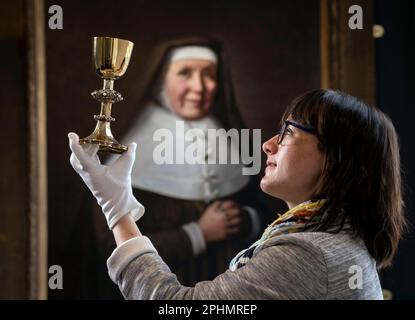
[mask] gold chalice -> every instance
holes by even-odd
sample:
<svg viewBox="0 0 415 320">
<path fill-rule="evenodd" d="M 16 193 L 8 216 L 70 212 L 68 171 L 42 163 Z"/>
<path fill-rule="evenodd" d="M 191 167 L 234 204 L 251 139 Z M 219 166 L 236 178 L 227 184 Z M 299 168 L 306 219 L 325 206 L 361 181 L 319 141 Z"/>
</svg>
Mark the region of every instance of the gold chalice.
<svg viewBox="0 0 415 320">
<path fill-rule="evenodd" d="M 81 144 L 92 143 L 99 145 L 99 151 L 115 153 L 122 153 L 128 149 L 127 146 L 121 144 L 116 141 L 111 132 L 110 123 L 115 120 L 111 115 L 112 104 L 123 100 L 121 94 L 113 89 L 115 80 L 123 76 L 127 69 L 131 56 L 134 44 L 129 41 L 121 39 L 106 37 L 94 37 L 93 48 L 93 60 L 95 71 L 103 80 L 103 89 L 97 90 L 91 93 L 93 98 L 101 102 L 101 109 L 100 114 L 93 117 L 98 121 L 92 134 L 87 137 L 79 140 Z"/>
</svg>

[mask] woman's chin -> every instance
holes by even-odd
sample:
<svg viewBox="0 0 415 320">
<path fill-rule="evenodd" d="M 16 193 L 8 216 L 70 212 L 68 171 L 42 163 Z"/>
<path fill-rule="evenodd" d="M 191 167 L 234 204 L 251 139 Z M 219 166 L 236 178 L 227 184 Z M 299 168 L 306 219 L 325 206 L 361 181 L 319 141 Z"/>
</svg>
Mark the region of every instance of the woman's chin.
<svg viewBox="0 0 415 320">
<path fill-rule="evenodd" d="M 194 109 L 187 110 L 181 114 L 182 118 L 186 119 L 187 120 L 198 120 L 203 118 L 206 116 L 206 112 L 203 110 L 196 108 L 192 108 Z"/>
<path fill-rule="evenodd" d="M 260 187 L 262 191 L 268 194 L 269 194 L 270 189 L 269 180 L 268 182 L 268 178 L 269 177 L 265 176 L 261 179 L 260 183 Z"/>
<path fill-rule="evenodd" d="M 272 177 L 266 175 L 261 179 L 260 183 L 260 187 L 263 192 L 271 196 L 276 198 L 281 199 L 281 187 L 280 189 L 273 178 L 272 180 Z"/>
</svg>

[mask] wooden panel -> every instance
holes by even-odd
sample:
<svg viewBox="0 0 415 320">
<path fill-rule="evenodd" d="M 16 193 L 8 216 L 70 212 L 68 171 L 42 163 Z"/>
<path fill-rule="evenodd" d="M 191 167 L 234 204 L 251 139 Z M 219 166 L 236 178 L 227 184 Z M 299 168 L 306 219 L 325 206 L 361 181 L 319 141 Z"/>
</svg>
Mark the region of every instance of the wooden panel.
<svg viewBox="0 0 415 320">
<path fill-rule="evenodd" d="M 320 0 L 320 26 L 321 48 L 321 87 L 327 88 L 339 89 L 363 99 L 370 103 L 374 103 L 375 89 L 374 54 L 374 42 L 372 29 L 373 23 L 373 0 L 360 0 L 356 1 L 348 0 Z M 363 18 L 364 28 L 361 30 L 357 29 L 351 30 L 348 24 L 351 14 L 348 13 L 349 7 L 353 5 L 360 5 L 363 10 Z"/>
<path fill-rule="evenodd" d="M 2 155 L 0 159 L 0 200 L 2 204 L 0 211 L 0 278 L 2 282 L 0 289 L 0 299 L 45 299 L 47 294 L 47 209 L 45 115 L 45 79 L 43 25 L 43 1 L 4 1 L 0 15 L 1 27 L 0 40 L 1 44 L 0 59 L 3 63 L 0 75 L 0 84 L 3 94 L 0 95 L 0 133 L 2 137 L 0 144 Z"/>
<path fill-rule="evenodd" d="M 29 298 L 34 299 L 47 299 L 47 270 L 47 161 L 46 154 L 47 150 L 46 127 L 46 72 L 45 49 L 44 20 L 45 21 L 43 0 L 27 2 L 27 13 L 28 73 L 28 91 L 29 147 L 29 215 L 30 229 L 29 234 L 30 238 L 29 271 Z"/>
</svg>

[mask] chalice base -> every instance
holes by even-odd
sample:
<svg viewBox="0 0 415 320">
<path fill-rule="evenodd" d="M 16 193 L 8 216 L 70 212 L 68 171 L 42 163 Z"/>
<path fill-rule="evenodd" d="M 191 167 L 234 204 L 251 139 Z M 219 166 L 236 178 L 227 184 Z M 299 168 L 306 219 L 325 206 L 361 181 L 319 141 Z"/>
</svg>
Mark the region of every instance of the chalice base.
<svg viewBox="0 0 415 320">
<path fill-rule="evenodd" d="M 91 134 L 91 135 L 85 138 L 79 140 L 80 144 L 85 144 L 89 143 L 94 144 L 98 144 L 99 146 L 99 152 L 105 152 L 116 153 L 120 154 L 128 150 L 128 147 L 124 145 L 117 142 L 114 138 L 110 137 L 100 137 L 99 135 Z"/>
</svg>

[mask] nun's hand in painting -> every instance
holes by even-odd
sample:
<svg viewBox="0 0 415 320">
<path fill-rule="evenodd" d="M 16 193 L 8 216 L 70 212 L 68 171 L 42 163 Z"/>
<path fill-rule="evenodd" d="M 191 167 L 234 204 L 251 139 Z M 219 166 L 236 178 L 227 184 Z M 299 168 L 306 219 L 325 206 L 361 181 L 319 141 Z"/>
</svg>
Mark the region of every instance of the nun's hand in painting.
<svg viewBox="0 0 415 320">
<path fill-rule="evenodd" d="M 204 213 L 202 215 L 198 222 L 207 243 L 208 242 L 215 242 L 224 240 L 235 234 L 239 231 L 240 217 L 240 210 L 236 203 L 232 201 L 216 201 L 208 206 Z"/>
<path fill-rule="evenodd" d="M 226 216 L 227 224 L 227 236 L 231 236 L 239 232 L 241 220 L 241 210 L 239 206 L 236 202 L 229 200 L 222 202 L 220 207 L 219 210 Z"/>
</svg>

